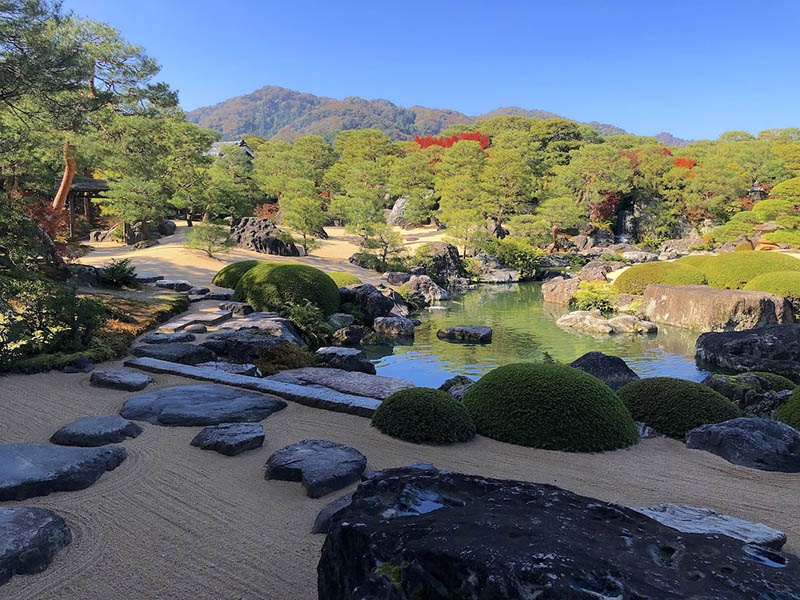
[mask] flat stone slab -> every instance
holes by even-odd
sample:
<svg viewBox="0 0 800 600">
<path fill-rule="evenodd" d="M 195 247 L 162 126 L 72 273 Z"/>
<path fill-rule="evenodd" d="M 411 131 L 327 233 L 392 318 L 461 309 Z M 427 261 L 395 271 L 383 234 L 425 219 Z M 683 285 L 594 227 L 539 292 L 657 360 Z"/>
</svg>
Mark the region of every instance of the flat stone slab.
<svg viewBox="0 0 800 600">
<path fill-rule="evenodd" d="M 128 438 L 136 438 L 144 431 L 139 425 L 117 416 L 87 416 L 76 420 L 69 424 L 62 427 L 51 436 L 50 442 L 54 444 L 69 446 L 94 447 L 121 442 Z"/>
<path fill-rule="evenodd" d="M 97 481 L 104 472 L 113 470 L 123 462 L 127 456 L 126 450 L 120 446 L 115 446 L 100 448 L 84 448 L 28 443 L 0 444 L 0 501 L 19 500 L 61 491 L 72 491 L 87 488 Z"/>
<path fill-rule="evenodd" d="M 256 422 L 262 421 L 272 414 L 286 407 L 286 403 L 278 397 L 261 393 L 257 393 L 216 385 L 197 385 L 163 388 L 150 393 L 136 396 L 127 400 L 120 411 L 122 417 L 134 420 L 169 426 L 204 426 L 225 423 Z"/>
<path fill-rule="evenodd" d="M 0 507 L 0 586 L 16 575 L 34 574 L 44 571 L 57 553 L 71 542 L 72 534 L 64 519 L 52 511 L 36 507 Z"/>
<path fill-rule="evenodd" d="M 235 456 L 245 451 L 262 447 L 265 439 L 263 427 L 260 423 L 225 423 L 205 428 L 191 441 L 191 445 L 208 450 L 213 450 L 227 456 Z"/>
<path fill-rule="evenodd" d="M 366 468 L 367 460 L 365 456 L 353 448 L 325 440 L 305 440 L 282 448 L 271 455 L 266 464 L 265 479 L 275 479 L 287 481 L 298 481 L 302 483 L 309 497 L 317 498 L 345 487 L 358 481 Z"/>
<path fill-rule="evenodd" d="M 208 331 L 206 326 L 201 324 L 194 324 L 188 326 L 183 329 L 184 332 L 194 334 L 200 334 L 205 333 Z"/>
<path fill-rule="evenodd" d="M 184 364 L 192 365 L 212 361 L 216 358 L 213 352 L 202 346 L 185 343 L 165 343 L 167 344 L 149 345 L 138 346 L 131 349 L 130 353 L 138 357 L 146 357 L 159 359 Z"/>
<path fill-rule="evenodd" d="M 196 366 L 201 367 L 214 369 L 233 374 L 257 377 L 260 376 L 260 370 L 253 364 L 243 364 L 218 361 L 211 361 L 209 362 L 201 363 Z"/>
<path fill-rule="evenodd" d="M 219 310 L 230 310 L 234 315 L 241 316 L 246 316 L 252 314 L 254 311 L 253 307 L 249 304 L 245 302 L 227 301 L 229 302 L 224 302 L 219 305 Z"/>
<path fill-rule="evenodd" d="M 225 321 L 232 316 L 231 311 L 225 310 L 217 310 L 213 311 L 193 313 L 185 315 L 159 327 L 160 332 L 172 333 L 180 331 L 191 325 L 200 324 L 208 326 L 212 325 L 216 325 Z"/>
<path fill-rule="evenodd" d="M 190 302 L 195 302 L 207 300 L 223 301 L 232 300 L 233 291 L 211 291 L 207 293 L 202 295 L 190 297 Z"/>
<path fill-rule="evenodd" d="M 145 273 L 135 273 L 135 279 L 138 283 L 143 284 L 153 284 L 166 278 L 162 275 L 157 275 Z"/>
<path fill-rule="evenodd" d="M 492 328 L 487 326 L 454 326 L 439 329 L 437 332 L 437 338 L 449 342 L 472 343 L 487 344 L 492 342 Z"/>
<path fill-rule="evenodd" d="M 210 291 L 208 287 L 192 287 L 187 293 L 193 296 L 203 296 L 209 293 Z"/>
<path fill-rule="evenodd" d="M 692 506 L 669 504 L 668 503 L 650 507 L 636 508 L 632 509 L 648 516 L 665 525 L 684 533 L 720 534 L 752 544 L 757 544 L 779 551 L 787 541 L 785 533 L 762 524 L 747 521 L 730 516 L 720 514 L 710 508 L 700 508 Z"/>
<path fill-rule="evenodd" d="M 141 369 L 148 372 L 172 374 L 194 379 L 213 382 L 246 389 L 275 394 L 285 399 L 316 408 L 368 417 L 372 415 L 381 402 L 377 399 L 343 393 L 327 388 L 320 388 L 269 380 L 264 378 L 246 376 L 227 373 L 221 370 L 204 367 L 184 365 L 150 358 L 135 358 L 126 360 L 124 364 L 129 367 Z"/>
<path fill-rule="evenodd" d="M 344 393 L 384 400 L 394 393 L 403 389 L 414 387 L 412 383 L 403 379 L 380 376 L 360 372 L 331 368 L 309 367 L 282 371 L 264 379 L 306 386 L 320 386 Z"/>
<path fill-rule="evenodd" d="M 195 341 L 196 337 L 191 333 L 180 332 L 176 333 L 152 332 L 140 337 L 140 342 L 148 344 L 182 343 L 186 343 Z"/>
<path fill-rule="evenodd" d="M 186 291 L 190 290 L 194 286 L 188 281 L 184 280 L 162 279 L 156 281 L 155 284 L 157 287 L 179 291 Z"/>
<path fill-rule="evenodd" d="M 700 426 L 686 434 L 686 448 L 704 450 L 717 455 L 734 464 L 762 470 L 795 473 L 800 472 L 800 432 L 784 423 L 762 418 L 738 418 L 719 423 Z"/>
<path fill-rule="evenodd" d="M 125 391 L 140 391 L 150 384 L 155 382 L 153 378 L 138 372 L 123 368 L 111 368 L 93 373 L 90 378 L 90 384 L 97 387 L 103 387 Z"/>
</svg>

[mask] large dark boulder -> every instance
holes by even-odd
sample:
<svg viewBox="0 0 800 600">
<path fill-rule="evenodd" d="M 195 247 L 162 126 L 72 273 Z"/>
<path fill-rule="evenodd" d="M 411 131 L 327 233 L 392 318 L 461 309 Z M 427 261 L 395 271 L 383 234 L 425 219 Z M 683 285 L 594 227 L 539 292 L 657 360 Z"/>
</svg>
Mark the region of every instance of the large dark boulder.
<svg viewBox="0 0 800 600">
<path fill-rule="evenodd" d="M 260 423 L 226 423 L 213 426 L 206 427 L 193 438 L 190 445 L 209 450 L 213 450 L 223 455 L 234 456 L 251 449 L 259 448 L 263 445 L 265 438 L 263 427 Z"/>
<path fill-rule="evenodd" d="M 176 230 L 176 225 L 174 221 L 168 220 L 163 220 L 158 223 L 157 228 L 158 233 L 162 236 L 166 236 L 173 235 Z"/>
<path fill-rule="evenodd" d="M 740 372 L 747 371 L 765 371 L 779 374 L 796 381 L 800 381 L 800 323 L 787 325 L 773 325 L 751 330 L 739 331 L 713 332 L 701 334 L 696 343 L 696 357 L 699 361 Z"/>
<path fill-rule="evenodd" d="M 376 371 L 375 367 L 367 358 L 363 351 L 353 348 L 332 346 L 319 348 L 314 354 L 327 365 L 334 368 L 346 371 L 357 371 L 369 374 L 375 375 Z"/>
<path fill-rule="evenodd" d="M 443 285 L 447 284 L 450 280 L 462 277 L 466 275 L 461 262 L 457 248 L 450 244 L 443 242 L 432 242 L 428 244 L 431 261 L 426 267 L 427 274 L 435 281 Z"/>
<path fill-rule="evenodd" d="M 231 238 L 238 247 L 247 249 L 262 253 L 283 256 L 300 256 L 300 252 L 294 243 L 284 241 L 281 237 L 282 231 L 269 219 L 254 217 L 246 217 L 231 226 Z"/>
<path fill-rule="evenodd" d="M 139 425 L 117 416 L 88 416 L 76 420 L 62 427 L 51 436 L 50 443 L 69 446 L 94 447 L 121 442 L 128 438 L 134 438 L 139 436 L 143 430 Z"/>
<path fill-rule="evenodd" d="M 598 351 L 591 351 L 578 358 L 569 365 L 597 378 L 607 384 L 611 389 L 615 391 L 630 382 L 639 379 L 638 375 L 628 367 L 624 360 L 618 357 L 604 354 Z"/>
<path fill-rule="evenodd" d="M 701 426 L 689 432 L 686 437 L 686 448 L 705 450 L 719 456 L 732 463 L 746 467 L 769 471 L 777 471 L 795 473 L 800 472 L 800 433 L 785 423 L 761 418 L 738 418 L 720 423 Z"/>
<path fill-rule="evenodd" d="M 84 448 L 28 443 L 16 444 L 0 444 L 0 501 L 19 500 L 60 491 L 72 491 L 87 488 L 97 481 L 104 472 L 113 470 L 127 458 L 126 450 L 121 445 L 101 448 Z"/>
<path fill-rule="evenodd" d="M 277 336 L 251 329 L 229 330 L 212 333 L 202 342 L 201 346 L 220 356 L 239 363 L 253 363 L 259 359 L 265 349 L 281 346 L 287 346 L 291 343 Z"/>
<path fill-rule="evenodd" d="M 127 400 L 120 411 L 120 415 L 125 418 L 169 426 L 203 426 L 239 422 L 259 422 L 287 406 L 286 402 L 276 396 L 217 385 L 181 386 L 165 388 L 146 394 L 135 396 Z"/>
<path fill-rule="evenodd" d="M 14 576 L 38 573 L 45 570 L 58 551 L 71 543 L 72 537 L 71 531 L 62 517 L 47 509 L 35 507 L 0 507 L 0 585 L 4 584 Z"/>
<path fill-rule="evenodd" d="M 133 356 L 152 358 L 181 364 L 194 365 L 205 362 L 213 361 L 215 357 L 214 353 L 205 347 L 186 343 L 179 343 L 171 342 L 157 345 L 145 345 L 132 348 L 130 352 Z"/>
<path fill-rule="evenodd" d="M 364 316 L 366 321 L 371 324 L 376 318 L 390 315 L 395 305 L 394 301 L 385 295 L 377 288 L 370 284 L 363 284 L 363 285 L 340 288 L 340 300 L 341 304 L 353 304 Z"/>
<path fill-rule="evenodd" d="M 442 599 L 619 599 L 656 600 L 703 599 L 750 600 L 757 598 L 800 599 L 800 558 L 717 534 L 682 533 L 632 509 L 574 494 L 550 485 L 493 479 L 447 472 L 396 469 L 373 474 L 353 493 L 352 502 L 332 516 L 318 567 L 318 596 L 320 600 L 367 598 L 371 600 Z"/>
<path fill-rule="evenodd" d="M 373 333 L 371 329 L 365 326 L 359 325 L 351 325 L 335 330 L 332 336 L 332 342 L 338 345 L 347 347 L 358 346 L 363 338 Z"/>
</svg>

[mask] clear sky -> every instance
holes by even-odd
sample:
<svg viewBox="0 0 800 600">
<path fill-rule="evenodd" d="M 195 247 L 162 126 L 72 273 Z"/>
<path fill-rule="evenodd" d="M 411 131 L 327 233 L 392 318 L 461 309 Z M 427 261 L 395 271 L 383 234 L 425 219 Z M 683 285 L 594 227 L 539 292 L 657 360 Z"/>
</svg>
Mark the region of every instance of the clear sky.
<svg viewBox="0 0 800 600">
<path fill-rule="evenodd" d="M 142 46 L 162 64 L 161 78 L 180 92 L 181 105 L 188 110 L 249 92 L 268 84 L 330 97 L 385 98 L 401 106 L 419 105 L 453 109 L 472 115 L 509 105 L 546 110 L 577 120 L 611 123 L 637 134 L 652 135 L 664 130 L 685 138 L 715 138 L 725 130 L 742 129 L 755 133 L 766 128 L 800 126 L 800 0 L 697 0 L 690 2 L 655 0 L 551 0 L 547 1 L 459 0 L 396 1 L 256 0 L 65 0 L 65 7 L 81 15 L 112 23 L 129 40 Z"/>
</svg>

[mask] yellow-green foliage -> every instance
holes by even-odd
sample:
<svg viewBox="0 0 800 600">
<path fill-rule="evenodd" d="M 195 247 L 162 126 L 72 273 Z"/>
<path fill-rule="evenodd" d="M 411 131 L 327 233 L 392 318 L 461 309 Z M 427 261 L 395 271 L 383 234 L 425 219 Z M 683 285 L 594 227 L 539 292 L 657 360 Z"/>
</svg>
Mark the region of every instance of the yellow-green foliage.
<svg viewBox="0 0 800 600">
<path fill-rule="evenodd" d="M 620 292 L 638 295 L 642 295 L 649 284 L 681 285 L 700 285 L 706 283 L 706 277 L 701 270 L 687 264 L 680 264 L 676 262 L 649 262 L 634 265 L 626 270 L 617 277 L 614 284 Z"/>
<path fill-rule="evenodd" d="M 233 263 L 228 265 L 219 271 L 213 278 L 212 283 L 217 286 L 230 289 L 234 289 L 243 275 L 262 261 L 252 260 L 246 260 Z"/>
<path fill-rule="evenodd" d="M 744 251 L 753 251 L 754 247 L 752 243 L 750 242 L 746 242 L 746 241 L 738 244 L 733 250 L 739 252 Z"/>
<path fill-rule="evenodd" d="M 800 272 L 796 271 L 776 271 L 778 272 L 766 273 L 758 276 L 748 282 L 743 289 L 748 290 L 761 291 L 785 297 L 794 303 L 800 302 Z"/>
<path fill-rule="evenodd" d="M 286 304 L 303 304 L 306 300 L 321 309 L 326 316 L 338 311 L 339 306 L 339 288 L 332 278 L 317 268 L 295 263 L 272 263 L 262 262 L 249 270 L 242 276 L 234 291 L 233 299 L 237 301 L 245 301 L 258 311 L 275 311 L 283 309 Z"/>
<path fill-rule="evenodd" d="M 336 283 L 338 287 L 346 287 L 352 285 L 359 285 L 363 283 L 362 280 L 355 275 L 345 272 L 328 272 L 328 274 L 331 278 Z"/>
<path fill-rule="evenodd" d="M 783 422 L 792 427 L 800 431 L 800 387 L 796 387 L 788 401 L 779 408 L 776 416 L 777 420 Z"/>
<path fill-rule="evenodd" d="M 728 253 L 712 257 L 706 261 L 701 269 L 705 274 L 709 286 L 721 289 L 742 289 L 752 280 L 763 274 L 784 271 L 800 272 L 800 260 L 787 255 L 773 252 L 755 252 Z"/>
<path fill-rule="evenodd" d="M 596 281 L 594 282 L 584 281 L 579 282 L 579 289 L 573 293 L 570 303 L 571 307 L 578 310 L 599 310 L 605 312 L 613 311 L 617 304 L 619 293 L 617 289 L 611 284 L 605 281 Z"/>
</svg>

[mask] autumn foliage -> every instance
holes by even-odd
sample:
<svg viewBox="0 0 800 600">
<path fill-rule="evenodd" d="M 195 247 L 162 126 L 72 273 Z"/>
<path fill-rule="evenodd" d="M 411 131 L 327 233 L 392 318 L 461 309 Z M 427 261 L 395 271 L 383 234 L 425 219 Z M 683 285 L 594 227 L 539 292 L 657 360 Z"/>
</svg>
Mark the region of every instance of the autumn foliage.
<svg viewBox="0 0 800 600">
<path fill-rule="evenodd" d="M 677 167 L 682 167 L 688 169 L 692 169 L 696 165 L 696 161 L 691 159 L 686 158 L 676 157 L 674 160 L 674 165 Z"/>
<path fill-rule="evenodd" d="M 450 148 L 457 142 L 462 140 L 475 141 L 479 143 L 482 149 L 486 149 L 490 142 L 489 136 L 478 132 L 464 132 L 448 137 L 442 136 L 438 137 L 430 136 L 416 136 L 414 141 L 423 149 L 433 146 L 440 146 L 444 148 Z"/>
</svg>

